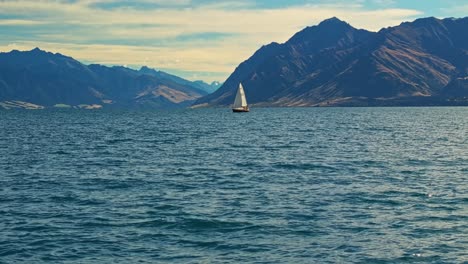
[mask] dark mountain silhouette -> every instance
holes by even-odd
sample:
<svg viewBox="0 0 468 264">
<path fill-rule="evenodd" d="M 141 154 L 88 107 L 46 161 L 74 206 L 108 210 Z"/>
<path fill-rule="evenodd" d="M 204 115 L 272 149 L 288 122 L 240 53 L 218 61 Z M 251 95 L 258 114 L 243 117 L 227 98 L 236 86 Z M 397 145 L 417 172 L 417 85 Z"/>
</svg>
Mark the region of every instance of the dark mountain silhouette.
<svg viewBox="0 0 468 264">
<path fill-rule="evenodd" d="M 262 106 L 285 106 L 374 105 L 437 105 L 468 104 L 467 94 L 468 58 L 468 18 L 458 19 L 446 19 L 426 18 L 384 29 L 376 33 L 357 29 L 336 18 L 331 18 L 315 26 L 306 28 L 296 34 L 284 44 L 273 43 L 263 47 L 247 60 L 240 64 L 219 90 L 196 101 L 195 106 L 224 106 L 232 104 L 238 84 L 242 82 L 250 104 Z"/>
<path fill-rule="evenodd" d="M 100 65 L 85 65 L 67 56 L 46 52 L 37 48 L 27 52 L 14 51 L 7 53 L 0 53 L 0 102 L 6 102 L 19 101 L 47 107 L 62 104 L 73 106 L 82 105 L 95 105 L 107 107 L 167 108 L 184 107 L 190 104 L 196 99 L 208 93 L 201 88 L 200 84 L 188 81 L 172 75 L 145 67 L 138 71 L 123 67 L 108 67 Z"/>
</svg>

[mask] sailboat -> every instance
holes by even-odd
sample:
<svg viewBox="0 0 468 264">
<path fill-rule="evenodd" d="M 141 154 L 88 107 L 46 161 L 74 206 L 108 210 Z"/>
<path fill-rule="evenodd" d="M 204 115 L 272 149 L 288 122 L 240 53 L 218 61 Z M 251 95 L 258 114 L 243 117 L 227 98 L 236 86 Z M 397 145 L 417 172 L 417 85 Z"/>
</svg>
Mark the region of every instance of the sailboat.
<svg viewBox="0 0 468 264">
<path fill-rule="evenodd" d="M 237 92 L 234 103 L 232 108 L 233 112 L 249 112 L 249 109 L 242 84 L 240 82 Z"/>
</svg>

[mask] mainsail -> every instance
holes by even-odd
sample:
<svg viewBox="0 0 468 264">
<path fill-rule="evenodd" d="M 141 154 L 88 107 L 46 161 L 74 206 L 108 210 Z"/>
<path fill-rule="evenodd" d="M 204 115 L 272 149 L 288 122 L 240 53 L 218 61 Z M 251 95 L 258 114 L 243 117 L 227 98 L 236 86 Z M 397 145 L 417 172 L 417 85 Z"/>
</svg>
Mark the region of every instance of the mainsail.
<svg viewBox="0 0 468 264">
<path fill-rule="evenodd" d="M 247 103 L 244 90 L 242 84 L 239 84 L 239 87 L 236 96 L 233 106 L 233 108 L 242 108 L 247 107 Z"/>
</svg>

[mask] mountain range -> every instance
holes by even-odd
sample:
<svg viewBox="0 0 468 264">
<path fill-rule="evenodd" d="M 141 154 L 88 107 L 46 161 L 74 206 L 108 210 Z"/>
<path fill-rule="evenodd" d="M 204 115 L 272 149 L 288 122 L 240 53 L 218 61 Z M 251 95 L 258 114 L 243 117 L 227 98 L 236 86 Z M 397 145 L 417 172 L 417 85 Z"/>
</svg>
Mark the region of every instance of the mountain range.
<svg viewBox="0 0 468 264">
<path fill-rule="evenodd" d="M 431 17 L 419 19 L 375 32 L 355 28 L 337 18 L 328 19 L 315 26 L 308 27 L 297 33 L 283 44 L 273 43 L 263 46 L 245 61 L 241 63 L 223 84 L 216 82 L 209 84 L 199 81 L 192 82 L 173 75 L 146 67 L 136 70 L 120 66 L 109 67 L 95 64 L 85 65 L 74 59 L 60 54 L 47 52 L 37 48 L 30 51 L 13 51 L 0 54 L 0 108 L 25 108 L 34 109 L 48 107 L 115 108 L 148 108 L 215 107 L 232 105 L 239 82 L 243 84 L 249 104 L 256 106 L 399 106 L 468 105 L 468 18 L 456 18 L 439 19 Z"/>
<path fill-rule="evenodd" d="M 192 82 L 170 74 L 145 67 L 135 70 L 120 66 L 110 67 L 95 64 L 85 65 L 72 58 L 57 53 L 53 54 L 36 48 L 30 51 L 13 51 L 6 53 L 0 53 L 0 108 L 26 108 L 65 107 L 97 108 L 106 107 L 135 108 L 175 108 L 188 106 L 195 100 L 214 91 L 219 87 L 219 83 L 206 84 L 200 81 Z"/>
<path fill-rule="evenodd" d="M 325 20 L 316 26 L 308 27 L 297 33 L 283 44 L 273 43 L 263 46 L 248 59 L 241 63 L 218 90 L 197 100 L 193 107 L 227 106 L 232 104 L 239 83 L 243 84 L 249 104 L 260 106 L 342 106 L 445 105 L 468 105 L 468 18 L 453 19 L 439 19 L 431 17 L 403 23 L 395 27 L 384 28 L 378 32 L 371 32 L 353 27 L 347 23 L 336 18 Z"/>
</svg>

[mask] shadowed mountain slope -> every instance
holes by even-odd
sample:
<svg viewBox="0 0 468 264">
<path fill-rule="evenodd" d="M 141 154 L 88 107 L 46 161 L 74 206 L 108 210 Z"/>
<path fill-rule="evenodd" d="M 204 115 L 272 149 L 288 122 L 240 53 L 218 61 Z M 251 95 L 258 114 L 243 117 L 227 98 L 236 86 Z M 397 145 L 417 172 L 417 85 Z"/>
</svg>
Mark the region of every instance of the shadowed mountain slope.
<svg viewBox="0 0 468 264">
<path fill-rule="evenodd" d="M 232 103 L 239 82 L 243 83 L 249 104 L 263 106 L 374 105 L 451 105 L 450 101 L 457 97 L 457 104 L 466 99 L 464 79 L 468 74 L 468 18 L 458 19 L 446 19 L 426 18 L 384 29 L 376 33 L 356 29 L 336 17 L 324 21 L 316 26 L 306 28 L 296 34 L 284 44 L 273 43 L 263 47 L 238 67 L 219 90 L 196 101 L 195 106 L 225 106 Z"/>
<path fill-rule="evenodd" d="M 49 107 L 59 104 L 75 106 L 84 104 L 108 107 L 143 108 L 170 108 L 185 107 L 201 96 L 206 95 L 207 92 L 194 83 L 166 73 L 152 70 L 155 74 L 150 74 L 142 70 L 138 71 L 123 67 L 109 67 L 98 65 L 85 65 L 69 57 L 58 54 L 48 53 L 37 48 L 27 52 L 14 51 L 7 53 L 0 53 L 0 101 L 15 101 L 26 102 L 42 106 Z"/>
</svg>

